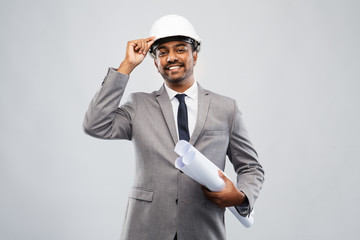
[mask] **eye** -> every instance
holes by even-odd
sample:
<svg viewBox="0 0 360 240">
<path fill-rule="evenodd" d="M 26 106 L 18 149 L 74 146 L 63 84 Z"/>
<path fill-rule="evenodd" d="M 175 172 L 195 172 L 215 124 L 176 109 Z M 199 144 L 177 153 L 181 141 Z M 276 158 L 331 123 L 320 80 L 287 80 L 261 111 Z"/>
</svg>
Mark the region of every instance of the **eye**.
<svg viewBox="0 0 360 240">
<path fill-rule="evenodd" d="M 165 51 L 159 51 L 158 54 L 159 57 L 165 56 L 167 52 Z"/>
<path fill-rule="evenodd" d="M 185 48 L 181 48 L 177 50 L 177 52 L 182 53 L 186 52 L 186 49 Z"/>
</svg>

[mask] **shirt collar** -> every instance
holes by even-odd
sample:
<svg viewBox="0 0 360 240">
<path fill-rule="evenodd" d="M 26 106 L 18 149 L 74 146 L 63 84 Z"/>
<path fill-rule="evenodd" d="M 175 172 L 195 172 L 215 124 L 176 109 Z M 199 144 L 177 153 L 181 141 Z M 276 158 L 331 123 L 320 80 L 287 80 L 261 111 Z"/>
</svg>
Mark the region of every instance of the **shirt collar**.
<svg viewBox="0 0 360 240">
<path fill-rule="evenodd" d="M 194 81 L 193 85 L 184 92 L 184 94 L 185 94 L 192 99 L 196 100 L 198 93 L 198 85 L 196 81 Z M 164 85 L 170 100 L 171 100 L 178 94 L 182 94 L 180 93 L 175 91 L 166 85 L 166 83 L 164 83 Z"/>
</svg>

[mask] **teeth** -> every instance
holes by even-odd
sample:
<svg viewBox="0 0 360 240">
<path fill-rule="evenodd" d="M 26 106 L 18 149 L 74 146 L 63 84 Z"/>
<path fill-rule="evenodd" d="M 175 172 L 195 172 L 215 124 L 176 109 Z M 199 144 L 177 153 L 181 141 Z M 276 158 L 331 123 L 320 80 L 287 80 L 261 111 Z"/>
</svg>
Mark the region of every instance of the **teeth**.
<svg viewBox="0 0 360 240">
<path fill-rule="evenodd" d="M 171 70 L 180 68 L 180 66 L 179 66 L 173 66 L 168 68 Z"/>
</svg>

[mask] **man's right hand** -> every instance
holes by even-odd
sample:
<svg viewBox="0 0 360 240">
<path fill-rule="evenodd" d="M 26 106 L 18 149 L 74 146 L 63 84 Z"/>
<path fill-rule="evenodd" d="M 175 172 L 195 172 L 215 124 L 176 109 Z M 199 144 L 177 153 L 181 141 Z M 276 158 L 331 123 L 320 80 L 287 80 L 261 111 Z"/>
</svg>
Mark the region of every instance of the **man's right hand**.
<svg viewBox="0 0 360 240">
<path fill-rule="evenodd" d="M 153 36 L 154 37 L 149 37 L 145 39 L 141 39 L 130 41 L 127 43 L 126 56 L 120 66 L 117 70 L 119 72 L 128 75 L 132 72 L 134 68 L 140 64 L 143 61 L 147 54 L 151 46 L 154 42 L 155 37 Z"/>
</svg>

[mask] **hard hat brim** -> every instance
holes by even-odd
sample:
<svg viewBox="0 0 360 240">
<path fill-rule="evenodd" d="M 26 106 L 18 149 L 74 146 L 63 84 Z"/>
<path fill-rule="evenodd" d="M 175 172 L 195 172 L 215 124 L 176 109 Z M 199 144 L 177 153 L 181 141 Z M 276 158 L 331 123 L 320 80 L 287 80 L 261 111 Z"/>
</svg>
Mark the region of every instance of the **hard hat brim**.
<svg viewBox="0 0 360 240">
<path fill-rule="evenodd" d="M 183 36 L 177 35 L 179 36 L 171 36 L 157 39 L 152 45 L 149 51 L 152 56 L 154 57 L 156 56 L 155 53 L 156 50 L 161 44 L 172 41 L 181 41 L 189 43 L 192 47 L 194 51 L 199 51 L 200 49 L 200 42 L 197 41 L 187 36 Z"/>
</svg>

